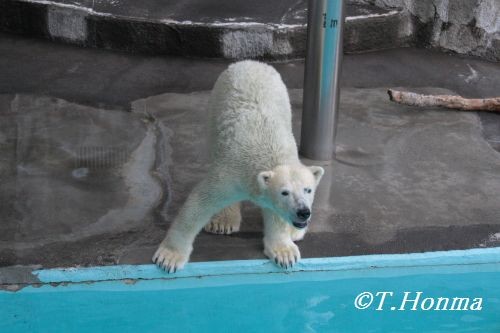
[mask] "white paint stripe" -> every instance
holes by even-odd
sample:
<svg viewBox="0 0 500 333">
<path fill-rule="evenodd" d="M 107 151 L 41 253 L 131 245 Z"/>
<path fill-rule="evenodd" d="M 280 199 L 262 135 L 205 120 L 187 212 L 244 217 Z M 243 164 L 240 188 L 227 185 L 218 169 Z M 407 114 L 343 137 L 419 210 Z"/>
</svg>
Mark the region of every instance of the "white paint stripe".
<svg viewBox="0 0 500 333">
<path fill-rule="evenodd" d="M 41 4 L 54 6 L 58 7 L 67 8 L 83 11 L 88 13 L 93 14 L 100 16 L 114 16 L 113 14 L 98 12 L 97 12 L 90 8 L 71 4 L 67 4 L 53 1 L 41 0 L 18 0 L 24 2 Z"/>
<path fill-rule="evenodd" d="M 394 10 L 387 13 L 381 14 L 372 14 L 366 15 L 352 16 L 346 17 L 346 21 L 363 20 L 361 19 L 373 18 L 382 17 L 393 16 L 399 14 L 400 12 L 396 10 Z"/>
<path fill-rule="evenodd" d="M 165 19 L 161 20 L 150 20 L 168 24 L 207 27 L 265 27 L 273 29 L 305 28 L 308 24 L 285 24 L 273 23 L 251 22 L 236 22 L 232 21 L 228 22 L 222 22 L 218 21 L 209 23 L 203 22 L 195 22 L 187 20 L 181 21 L 169 19 Z M 88 12 L 94 15 L 99 16 L 122 18 L 129 18 L 131 17 L 95 11 L 94 9 L 70 4 L 66 4 L 53 1 L 43 0 L 19 0 L 25 2 L 43 4 L 62 7 L 75 9 Z M 346 21 L 352 21 L 370 18 L 385 17 L 396 15 L 401 12 L 394 10 L 387 13 L 352 16 L 346 17 Z M 235 20 L 235 18 L 231 18 L 230 20 Z"/>
<path fill-rule="evenodd" d="M 202 22 L 184 21 L 180 21 L 168 19 L 161 20 L 162 23 L 180 25 L 198 26 L 217 27 L 266 27 L 282 29 L 285 28 L 293 28 L 306 27 L 306 24 L 284 24 L 272 23 L 250 22 L 223 22 L 217 21 L 209 23 Z"/>
</svg>

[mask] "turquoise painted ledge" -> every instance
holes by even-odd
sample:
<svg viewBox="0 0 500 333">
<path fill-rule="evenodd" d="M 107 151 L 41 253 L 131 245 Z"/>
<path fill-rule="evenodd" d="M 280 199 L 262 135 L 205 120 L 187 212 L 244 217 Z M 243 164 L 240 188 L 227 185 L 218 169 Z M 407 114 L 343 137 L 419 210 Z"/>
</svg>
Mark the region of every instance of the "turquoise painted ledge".
<svg viewBox="0 0 500 333">
<path fill-rule="evenodd" d="M 110 333 L 163 332 L 197 332 L 224 333 L 230 332 L 295 333 L 313 332 L 320 333 L 366 333 L 437 332 L 441 333 L 500 332 L 500 287 L 500 247 L 457 251 L 304 259 L 292 270 L 279 269 L 267 260 L 230 261 L 191 263 L 182 271 L 175 274 L 167 274 L 153 265 L 128 265 L 82 268 L 48 269 L 33 271 L 40 283 L 16 286 L 10 291 L 0 289 L 0 332 L 16 333 L 35 332 L 103 332 Z M 452 300 L 458 297 L 466 298 L 478 306 L 457 310 L 427 309 L 430 303 L 439 298 Z M 374 301 L 364 310 L 357 307 L 358 298 L 367 293 L 374 295 Z M 406 291 L 412 299 L 421 298 L 413 311 L 411 304 L 402 306 Z M 381 311 L 376 309 L 380 304 L 379 292 L 391 292 Z"/>
<path fill-rule="evenodd" d="M 37 270 L 33 272 L 42 283 L 80 282 L 91 281 L 102 281 L 132 279 L 150 280 L 157 279 L 169 279 L 194 277 L 253 274 L 306 272 L 325 271 L 344 271 L 380 268 L 407 268 L 402 270 L 397 270 L 399 276 L 406 271 L 411 274 L 413 267 L 437 269 L 441 266 L 464 266 L 500 263 L 500 247 L 475 249 L 403 254 L 394 254 L 372 255 L 320 258 L 303 259 L 292 269 L 284 270 L 276 266 L 268 260 L 254 260 L 220 261 L 192 263 L 187 264 L 185 269 L 174 274 L 168 274 L 153 265 L 126 265 L 104 266 L 84 268 L 65 268 Z"/>
</svg>

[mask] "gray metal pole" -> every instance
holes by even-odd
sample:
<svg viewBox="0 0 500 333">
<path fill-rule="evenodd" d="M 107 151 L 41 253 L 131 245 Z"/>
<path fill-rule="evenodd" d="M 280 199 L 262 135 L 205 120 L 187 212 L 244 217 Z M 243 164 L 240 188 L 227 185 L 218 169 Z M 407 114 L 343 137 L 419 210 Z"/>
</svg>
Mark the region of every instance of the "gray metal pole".
<svg viewBox="0 0 500 333">
<path fill-rule="evenodd" d="M 342 47 L 345 5 L 343 0 L 309 0 L 308 7 L 307 47 L 304 86 L 303 109 L 301 132 L 300 152 L 302 156 L 313 160 L 326 161 L 331 160 L 335 154 L 335 138 L 338 114 L 339 94 L 339 80 L 342 56 Z"/>
</svg>

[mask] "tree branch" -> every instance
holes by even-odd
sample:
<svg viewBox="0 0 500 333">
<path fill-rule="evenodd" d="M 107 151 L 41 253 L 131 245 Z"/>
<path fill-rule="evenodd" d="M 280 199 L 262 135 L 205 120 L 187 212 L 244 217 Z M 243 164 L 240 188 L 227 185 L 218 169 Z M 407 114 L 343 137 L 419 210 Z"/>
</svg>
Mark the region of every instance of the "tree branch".
<svg viewBox="0 0 500 333">
<path fill-rule="evenodd" d="M 390 89 L 388 91 L 390 100 L 401 104 L 424 107 L 435 106 L 466 111 L 485 111 L 500 112 L 500 97 L 480 99 L 469 99 L 453 95 L 427 95 Z"/>
</svg>

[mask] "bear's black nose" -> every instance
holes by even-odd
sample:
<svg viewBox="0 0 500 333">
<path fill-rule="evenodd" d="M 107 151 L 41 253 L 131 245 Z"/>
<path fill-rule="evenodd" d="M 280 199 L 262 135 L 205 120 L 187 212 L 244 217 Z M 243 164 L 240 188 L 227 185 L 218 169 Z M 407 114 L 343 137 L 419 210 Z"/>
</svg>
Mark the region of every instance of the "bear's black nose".
<svg viewBox="0 0 500 333">
<path fill-rule="evenodd" d="M 311 212 L 309 208 L 302 208 L 297 211 L 297 215 L 300 219 L 305 220 L 306 220 L 311 216 Z"/>
</svg>

